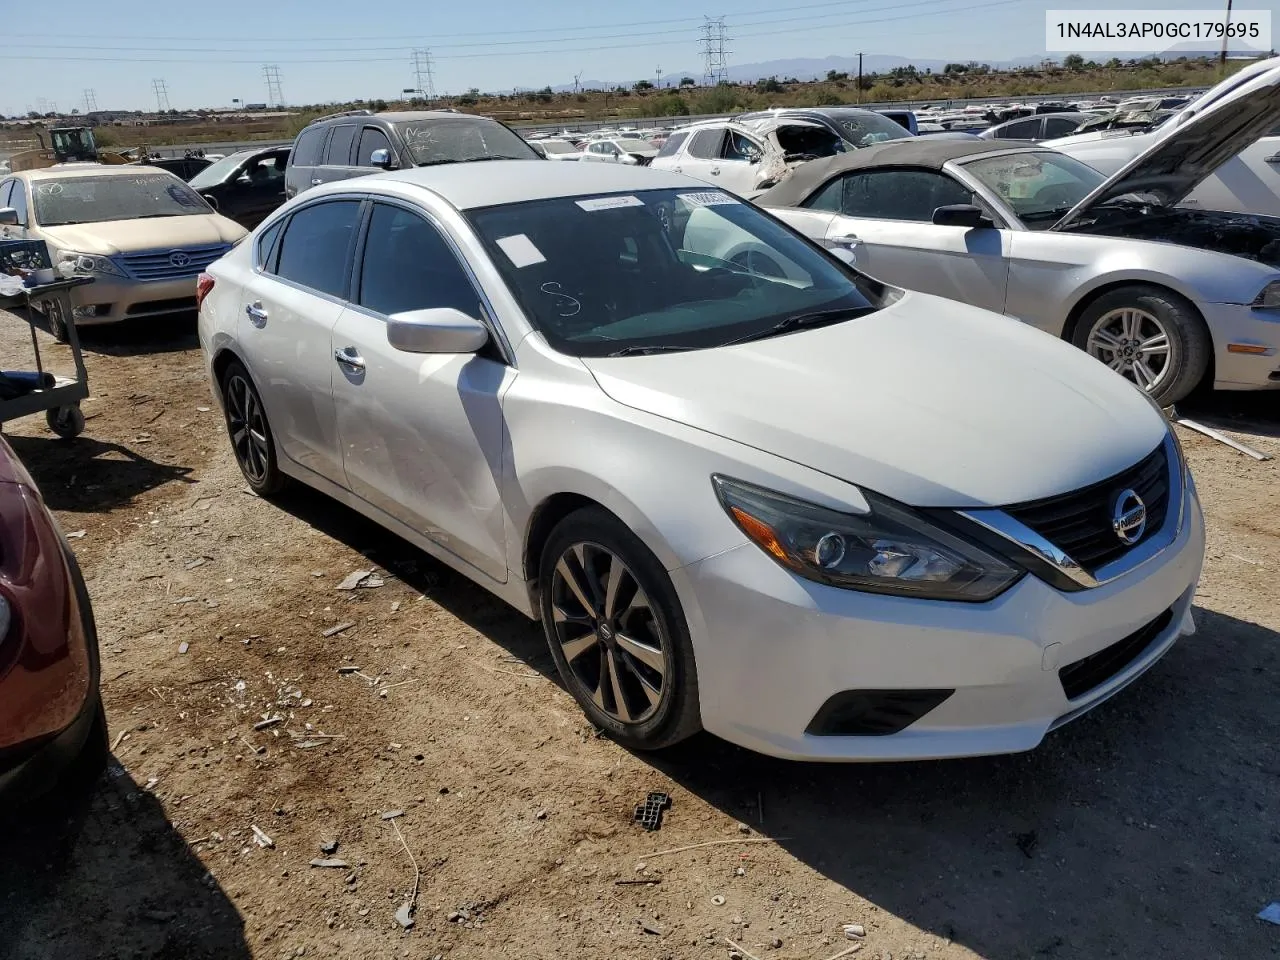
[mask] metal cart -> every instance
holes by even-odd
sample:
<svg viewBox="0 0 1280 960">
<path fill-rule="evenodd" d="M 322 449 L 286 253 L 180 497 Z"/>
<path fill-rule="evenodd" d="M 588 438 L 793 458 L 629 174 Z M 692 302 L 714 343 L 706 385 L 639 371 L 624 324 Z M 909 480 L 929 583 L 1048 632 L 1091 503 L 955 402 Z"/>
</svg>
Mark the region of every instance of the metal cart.
<svg viewBox="0 0 1280 960">
<path fill-rule="evenodd" d="M 56 376 L 52 387 L 41 388 L 11 399 L 0 400 L 0 426 L 15 419 L 44 411 L 49 429 L 60 437 L 68 439 L 80 435 L 86 422 L 79 404 L 89 396 L 88 379 L 77 331 L 73 319 L 70 289 L 94 282 L 90 277 L 74 277 L 26 288 L 21 294 L 0 298 L 0 308 L 24 307 L 30 330 L 36 373 L 44 374 L 44 368 L 34 320 L 33 306 L 43 306 L 55 335 L 64 336 L 70 349 L 75 367 L 75 378 Z M 24 270 L 48 269 L 51 265 L 44 241 L 10 240 L 0 242 L 0 272 L 10 273 L 16 268 Z"/>
</svg>

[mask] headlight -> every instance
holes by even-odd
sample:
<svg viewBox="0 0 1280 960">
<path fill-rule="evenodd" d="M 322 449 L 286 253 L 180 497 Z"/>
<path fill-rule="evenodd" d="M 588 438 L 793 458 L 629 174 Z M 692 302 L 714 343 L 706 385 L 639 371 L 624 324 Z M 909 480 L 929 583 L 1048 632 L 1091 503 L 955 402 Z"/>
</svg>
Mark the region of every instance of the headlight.
<svg viewBox="0 0 1280 960">
<path fill-rule="evenodd" d="M 65 262 L 72 263 L 75 274 L 97 276 L 105 275 L 123 277 L 124 273 L 109 257 L 80 253 L 72 251 L 63 251 L 59 258 L 60 263 Z"/>
<path fill-rule="evenodd" d="M 882 594 L 972 602 L 987 601 L 1009 588 L 1024 572 L 1002 558 L 939 527 L 904 506 L 863 490 L 872 511 L 866 515 L 846 514 L 716 474 L 712 480 L 723 507 L 744 533 L 776 562 L 802 577 L 834 586 Z"/>
<path fill-rule="evenodd" d="M 1269 283 L 1261 292 L 1251 305 L 1253 308 L 1270 309 L 1280 309 L 1280 279 Z"/>
</svg>

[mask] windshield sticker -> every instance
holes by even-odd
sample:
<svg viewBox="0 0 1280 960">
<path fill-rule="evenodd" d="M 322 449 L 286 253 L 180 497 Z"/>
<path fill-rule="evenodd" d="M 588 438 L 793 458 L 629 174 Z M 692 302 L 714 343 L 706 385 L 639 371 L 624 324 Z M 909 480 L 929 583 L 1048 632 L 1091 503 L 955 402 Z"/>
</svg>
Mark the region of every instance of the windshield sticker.
<svg viewBox="0 0 1280 960">
<path fill-rule="evenodd" d="M 496 242 L 516 268 L 523 268 L 536 264 L 546 262 L 546 258 L 525 234 L 516 235 L 498 238 Z"/>
<path fill-rule="evenodd" d="M 576 201 L 577 205 L 585 211 L 590 212 L 629 207 L 644 206 L 644 202 L 635 196 L 616 196 L 612 197 L 599 197 Z"/>
<path fill-rule="evenodd" d="M 713 191 L 711 192 L 685 193 L 678 194 L 679 199 L 694 207 L 700 207 L 736 204 L 740 202 L 724 192 Z"/>
</svg>

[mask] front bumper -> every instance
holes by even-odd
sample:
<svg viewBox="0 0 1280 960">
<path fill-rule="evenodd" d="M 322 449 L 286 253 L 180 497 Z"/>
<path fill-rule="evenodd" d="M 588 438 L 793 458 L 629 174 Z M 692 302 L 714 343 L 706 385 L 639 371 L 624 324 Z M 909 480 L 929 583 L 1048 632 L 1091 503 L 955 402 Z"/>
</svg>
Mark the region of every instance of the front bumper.
<svg viewBox="0 0 1280 960">
<path fill-rule="evenodd" d="M 70 293 L 77 326 L 113 323 L 137 317 L 155 316 L 196 310 L 196 276 L 165 280 L 137 280 L 126 278 L 97 276 L 93 284 L 73 288 Z M 92 315 L 80 315 L 91 308 Z"/>
<path fill-rule="evenodd" d="M 1236 390 L 1280 389 L 1280 309 L 1255 309 L 1246 305 L 1202 303 L 1200 307 L 1212 336 L 1215 366 L 1214 389 Z M 1231 346 L 1261 351 L 1246 353 L 1232 351 Z"/>
<path fill-rule="evenodd" d="M 1152 666 L 1180 636 L 1194 632 L 1191 607 L 1204 553 L 1203 519 L 1192 483 L 1186 486 L 1183 527 L 1167 550 L 1131 573 L 1097 588 L 1064 594 L 1030 574 L 994 601 L 972 605 L 872 595 L 825 586 L 794 577 L 749 543 L 670 573 L 688 619 L 696 657 L 703 725 L 708 731 L 749 749 L 785 758 L 811 760 L 907 760 L 1009 753 L 1035 748 L 1047 732 L 1107 699 Z M 826 736 L 806 732 L 825 703 L 844 691 L 932 691 L 955 691 L 901 732 L 877 736 Z M 1169 611 L 1170 620 L 1128 664 L 1074 699 L 1068 698 L 1057 670 L 1128 638 Z"/>
</svg>

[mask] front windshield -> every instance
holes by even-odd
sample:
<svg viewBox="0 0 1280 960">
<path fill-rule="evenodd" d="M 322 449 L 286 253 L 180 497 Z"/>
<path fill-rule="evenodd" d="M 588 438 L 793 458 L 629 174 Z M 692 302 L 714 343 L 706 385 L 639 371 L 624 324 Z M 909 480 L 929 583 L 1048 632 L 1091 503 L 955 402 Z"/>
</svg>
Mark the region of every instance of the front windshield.
<svg viewBox="0 0 1280 960">
<path fill-rule="evenodd" d="M 141 174 L 134 176 L 110 175 L 38 180 L 32 184 L 36 223 L 45 226 L 90 223 L 145 218 L 211 214 L 213 209 L 186 184 L 169 174 Z"/>
<path fill-rule="evenodd" d="M 616 146 L 624 152 L 629 153 L 647 151 L 655 149 L 651 144 L 641 140 L 635 139 L 624 139 L 615 141 Z"/>
<path fill-rule="evenodd" d="M 1050 226 L 1106 181 L 1106 177 L 1093 168 L 1067 155 L 1049 151 L 1025 151 L 978 159 L 965 163 L 962 168 L 998 194 L 1027 226 L 1033 229 L 1043 229 Z"/>
<path fill-rule="evenodd" d="M 188 181 L 189 185 L 196 190 L 217 186 L 226 180 L 231 173 L 242 165 L 248 157 L 248 154 L 233 154 L 214 162 L 200 171 Z"/>
<path fill-rule="evenodd" d="M 821 253 L 756 208 L 716 189 L 644 190 L 628 194 L 547 199 L 473 210 L 468 217 L 533 324 L 557 350 L 577 357 L 702 348 L 770 335 L 775 327 L 805 321 L 838 322 L 878 308 L 876 288 Z"/>
<path fill-rule="evenodd" d="M 518 135 L 500 123 L 467 118 L 434 118 L 397 123 L 395 127 L 404 141 L 414 164 L 420 166 L 444 163 L 502 159 L 539 159 L 538 154 Z"/>
<path fill-rule="evenodd" d="M 565 154 L 576 153 L 580 151 L 570 143 L 563 141 L 541 141 L 541 144 L 546 153 Z"/>
</svg>

